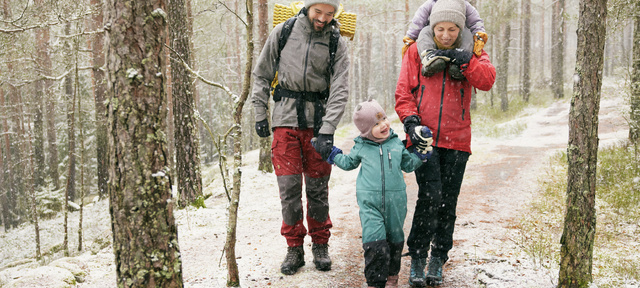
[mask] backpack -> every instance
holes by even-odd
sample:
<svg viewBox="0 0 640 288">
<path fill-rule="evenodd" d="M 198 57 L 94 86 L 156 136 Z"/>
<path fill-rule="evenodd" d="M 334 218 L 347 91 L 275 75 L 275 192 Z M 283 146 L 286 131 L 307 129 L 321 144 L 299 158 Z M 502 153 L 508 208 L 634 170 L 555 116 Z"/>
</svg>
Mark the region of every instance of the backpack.
<svg viewBox="0 0 640 288">
<path fill-rule="evenodd" d="M 278 84 L 278 74 L 279 64 L 281 53 L 286 44 L 291 33 L 298 16 L 297 15 L 292 17 L 285 21 L 278 41 L 278 52 L 276 60 L 276 73 L 273 81 L 271 85 L 271 91 L 272 95 L 275 88 Z M 332 75 L 334 72 L 335 57 L 337 50 L 339 39 L 341 35 L 339 28 L 334 28 L 331 33 L 330 37 L 329 48 L 329 58 L 328 75 Z M 299 13 L 307 14 L 306 8 L 302 8 Z M 330 26 L 333 23 L 329 23 Z"/>
</svg>

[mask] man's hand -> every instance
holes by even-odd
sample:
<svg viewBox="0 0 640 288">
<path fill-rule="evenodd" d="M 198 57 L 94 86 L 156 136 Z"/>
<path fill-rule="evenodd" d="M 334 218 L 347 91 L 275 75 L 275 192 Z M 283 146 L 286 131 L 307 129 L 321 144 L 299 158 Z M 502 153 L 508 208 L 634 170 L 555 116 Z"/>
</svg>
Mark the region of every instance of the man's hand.
<svg viewBox="0 0 640 288">
<path fill-rule="evenodd" d="M 257 122 L 256 121 L 255 127 L 256 133 L 257 131 L 258 136 L 263 138 L 265 137 L 269 137 L 271 134 L 269 128 L 269 123 L 267 119 L 264 119 L 264 120 Z"/>
<path fill-rule="evenodd" d="M 452 64 L 460 65 L 467 64 L 469 63 L 473 55 L 473 53 L 466 51 L 462 49 L 456 48 L 457 49 L 443 50 L 438 50 L 433 54 L 437 56 L 442 56 L 450 58 Z"/>
<path fill-rule="evenodd" d="M 333 148 L 334 135 L 332 134 L 319 134 L 317 138 L 316 144 L 314 146 L 316 150 L 320 155 L 323 160 L 326 161 L 330 156 L 332 152 Z"/>
</svg>

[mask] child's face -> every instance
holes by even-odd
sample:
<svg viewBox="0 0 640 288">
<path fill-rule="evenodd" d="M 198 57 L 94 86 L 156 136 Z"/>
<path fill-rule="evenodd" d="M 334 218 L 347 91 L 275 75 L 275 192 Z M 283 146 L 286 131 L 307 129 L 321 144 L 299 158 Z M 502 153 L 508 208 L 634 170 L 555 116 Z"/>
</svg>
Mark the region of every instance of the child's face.
<svg viewBox="0 0 640 288">
<path fill-rule="evenodd" d="M 376 138 L 381 139 L 385 139 L 389 137 L 390 133 L 390 123 L 386 116 L 380 120 L 376 123 L 372 129 L 372 135 Z"/>
<path fill-rule="evenodd" d="M 443 45 L 448 48 L 452 46 L 455 42 L 458 37 L 460 30 L 457 25 L 451 22 L 439 22 L 434 28 L 434 33 L 437 40 Z"/>
</svg>

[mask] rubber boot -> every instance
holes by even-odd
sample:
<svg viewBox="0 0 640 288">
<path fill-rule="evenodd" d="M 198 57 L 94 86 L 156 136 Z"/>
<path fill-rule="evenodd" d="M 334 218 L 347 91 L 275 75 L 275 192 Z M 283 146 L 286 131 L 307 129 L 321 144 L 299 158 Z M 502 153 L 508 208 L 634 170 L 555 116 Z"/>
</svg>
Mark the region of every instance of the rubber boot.
<svg viewBox="0 0 640 288">
<path fill-rule="evenodd" d="M 296 273 L 299 268 L 305 265 L 304 258 L 304 253 L 303 246 L 299 246 L 295 247 L 288 247 L 288 251 L 284 260 L 281 266 L 281 272 L 286 275 L 292 275 Z"/>
<path fill-rule="evenodd" d="M 412 287 L 425 287 L 426 283 L 425 276 L 426 258 L 416 258 L 412 257 L 410 274 L 409 283 Z"/>
<path fill-rule="evenodd" d="M 398 286 L 399 275 L 394 275 L 396 276 L 389 276 L 387 277 L 387 281 L 385 287 L 386 288 L 397 288 Z"/>
<path fill-rule="evenodd" d="M 327 271 L 331 270 L 331 264 L 332 264 L 328 251 L 328 244 L 316 244 L 314 243 L 312 247 L 312 252 L 314 257 L 313 261 L 315 265 L 317 270 L 323 271 Z"/>
<path fill-rule="evenodd" d="M 431 257 L 429 262 L 427 274 L 426 276 L 427 284 L 431 286 L 437 286 L 442 284 L 442 269 L 444 262 L 442 258 L 436 257 Z"/>
</svg>

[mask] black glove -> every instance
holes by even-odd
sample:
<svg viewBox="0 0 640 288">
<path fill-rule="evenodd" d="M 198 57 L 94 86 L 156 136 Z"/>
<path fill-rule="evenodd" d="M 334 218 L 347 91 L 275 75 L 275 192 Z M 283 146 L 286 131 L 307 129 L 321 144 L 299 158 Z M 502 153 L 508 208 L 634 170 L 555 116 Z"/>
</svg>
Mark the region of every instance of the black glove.
<svg viewBox="0 0 640 288">
<path fill-rule="evenodd" d="M 333 149 L 334 134 L 319 134 L 317 138 L 316 144 L 315 147 L 316 151 L 320 154 L 321 158 L 325 161 L 328 159 Z"/>
<path fill-rule="evenodd" d="M 257 131 L 258 136 L 263 138 L 265 137 L 269 137 L 271 134 L 269 128 L 269 123 L 267 119 L 264 119 L 264 120 L 257 122 L 256 121 L 255 127 L 256 133 Z"/>
<path fill-rule="evenodd" d="M 420 118 L 416 115 L 412 115 L 407 117 L 406 117 L 404 121 L 404 132 L 409 135 L 411 141 L 414 145 L 419 143 L 420 139 L 416 134 L 415 129 L 415 127 L 420 126 Z"/>
<path fill-rule="evenodd" d="M 433 149 L 431 145 L 433 141 L 432 137 L 431 132 L 428 127 L 420 125 L 420 120 L 417 115 L 412 115 L 405 118 L 404 125 L 405 133 L 407 133 L 412 143 L 421 153 L 425 154 Z"/>
<path fill-rule="evenodd" d="M 460 65 L 467 64 L 469 63 L 474 53 L 458 48 L 455 49 L 445 50 L 438 50 L 434 52 L 435 57 L 436 56 L 442 56 L 450 58 L 452 60 L 450 60 L 452 64 Z"/>
</svg>

